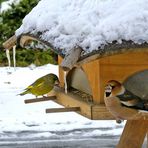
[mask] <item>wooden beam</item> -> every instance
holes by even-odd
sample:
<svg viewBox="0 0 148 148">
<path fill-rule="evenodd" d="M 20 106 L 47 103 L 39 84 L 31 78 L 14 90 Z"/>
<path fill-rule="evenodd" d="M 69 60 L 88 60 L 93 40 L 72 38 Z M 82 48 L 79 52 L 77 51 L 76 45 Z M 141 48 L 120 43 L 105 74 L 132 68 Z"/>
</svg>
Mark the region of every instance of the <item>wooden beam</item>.
<svg viewBox="0 0 148 148">
<path fill-rule="evenodd" d="M 56 98 L 56 96 L 47 96 L 49 97 L 44 97 L 31 99 L 24 100 L 24 102 L 25 104 L 32 103 L 40 102 L 45 101 L 55 100 Z"/>
<path fill-rule="evenodd" d="M 148 43 L 144 43 L 137 45 L 139 44 L 132 42 L 134 41 L 127 41 L 123 40 L 121 44 L 119 44 L 116 42 L 109 43 L 104 46 L 103 49 L 99 48 L 98 49 L 91 52 L 87 54 L 82 55 L 79 59 L 77 63 L 79 65 L 81 65 L 88 62 L 93 61 L 97 59 L 98 59 L 110 56 L 119 54 L 128 53 L 137 52 L 148 51 Z"/>
<path fill-rule="evenodd" d="M 24 37 L 23 35 L 20 39 L 20 46 L 23 47 L 28 44 L 32 41 L 37 41 L 37 39 L 33 37 L 24 35 Z"/>
<path fill-rule="evenodd" d="M 147 148 L 148 148 L 148 130 L 147 132 Z"/>
<path fill-rule="evenodd" d="M 72 69 L 74 67 L 78 60 L 81 54 L 82 50 L 82 48 L 78 47 L 76 48 L 75 48 L 69 51 L 65 56 L 61 64 L 60 65 L 64 71 L 68 71 Z"/>
<path fill-rule="evenodd" d="M 69 107 L 67 108 L 56 108 L 46 109 L 46 113 L 55 113 L 66 112 L 79 111 L 80 111 L 80 107 Z"/>
<path fill-rule="evenodd" d="M 3 43 L 3 47 L 6 49 L 10 49 L 15 45 L 16 45 L 17 38 L 14 34 L 13 36 Z"/>
<path fill-rule="evenodd" d="M 128 120 L 126 124 L 121 137 L 118 145 L 117 148 L 141 148 L 145 137 L 148 130 L 148 120 Z"/>
</svg>

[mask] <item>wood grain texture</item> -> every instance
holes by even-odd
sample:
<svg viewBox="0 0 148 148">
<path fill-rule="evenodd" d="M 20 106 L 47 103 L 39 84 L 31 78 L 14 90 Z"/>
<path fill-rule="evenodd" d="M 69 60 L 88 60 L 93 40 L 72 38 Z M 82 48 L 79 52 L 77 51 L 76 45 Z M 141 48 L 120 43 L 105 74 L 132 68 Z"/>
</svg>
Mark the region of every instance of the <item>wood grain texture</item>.
<svg viewBox="0 0 148 148">
<path fill-rule="evenodd" d="M 100 65 L 99 60 L 94 61 L 89 63 L 84 64 L 82 67 L 87 76 L 90 86 L 92 90 L 93 99 L 94 103 L 98 104 L 102 103 L 100 98 L 101 96 L 100 97 L 101 93 L 101 89 L 100 84 L 101 83 L 100 78 Z"/>
<path fill-rule="evenodd" d="M 64 70 L 59 66 L 59 78 L 61 87 L 64 87 Z M 58 65 L 60 65 L 62 62 L 63 60 L 64 59 L 59 56 L 58 57 Z"/>
<path fill-rule="evenodd" d="M 3 47 L 6 49 L 11 49 L 15 44 L 16 46 L 17 38 L 14 34 L 13 36 L 3 43 Z"/>
<path fill-rule="evenodd" d="M 105 105 L 103 104 L 99 104 L 101 105 L 96 105 L 92 106 L 92 119 L 95 120 L 115 120 L 115 119 L 111 113 L 107 110 Z"/>
<path fill-rule="evenodd" d="M 116 55 L 123 54 L 127 53 L 128 54 L 136 52 L 138 53 L 143 52 L 148 52 L 148 44 L 146 43 L 145 43 L 138 45 L 132 42 L 128 41 L 125 41 L 120 44 L 116 43 L 114 43 L 108 44 L 104 46 L 104 48 L 98 50 L 92 51 L 92 52 L 81 56 L 77 64 L 80 65 L 90 62 L 95 60 L 100 59 L 107 57 Z"/>
<path fill-rule="evenodd" d="M 128 120 L 123 131 L 121 138 L 117 147 L 118 148 L 142 148 L 142 145 L 148 129 L 148 120 L 130 120 L 129 122 Z"/>
<path fill-rule="evenodd" d="M 147 141 L 147 148 L 148 148 L 148 130 L 147 133 L 147 137 L 146 135 Z"/>
<path fill-rule="evenodd" d="M 114 118 L 108 111 L 105 106 L 106 105 L 95 105 L 95 104 L 83 101 L 82 98 L 72 93 L 65 94 L 64 89 L 63 89 L 56 87 L 54 89 L 54 93 L 56 96 L 57 97 L 56 100 L 52 100 L 55 102 L 61 105 L 62 105 L 67 108 L 68 107 L 80 107 L 80 111 L 75 111 L 80 114 L 81 114 L 81 115 L 93 120 L 103 120 L 114 119 Z"/>
<path fill-rule="evenodd" d="M 32 103 L 40 102 L 45 101 L 55 100 L 56 98 L 56 96 L 47 96 L 49 97 L 44 97 L 38 98 L 28 99 L 24 100 L 24 102 L 25 104 Z"/>
<path fill-rule="evenodd" d="M 71 49 L 65 56 L 61 64 L 60 63 L 60 67 L 65 71 L 68 71 L 72 69 L 76 64 L 81 54 L 82 50 L 82 48 L 78 47 L 77 48 Z"/>
<path fill-rule="evenodd" d="M 50 108 L 45 110 L 47 114 L 48 113 L 56 113 L 65 112 L 69 112 L 80 111 L 80 108 L 78 107 L 69 107 L 67 108 Z"/>
<path fill-rule="evenodd" d="M 120 54 L 99 59 L 82 65 L 82 68 L 86 74 L 87 77 L 92 91 L 94 103 L 99 104 L 104 103 L 104 88 L 106 84 L 109 80 L 116 80 L 121 82 L 121 83 L 131 75 L 139 71 L 141 71 L 147 69 L 148 69 L 148 52 L 134 52 L 132 53 Z M 64 79 L 63 81 L 63 78 L 64 75 L 62 70 L 60 67 L 59 72 L 60 80 L 63 86 Z M 59 63 L 61 63 L 61 58 L 59 58 Z"/>
</svg>

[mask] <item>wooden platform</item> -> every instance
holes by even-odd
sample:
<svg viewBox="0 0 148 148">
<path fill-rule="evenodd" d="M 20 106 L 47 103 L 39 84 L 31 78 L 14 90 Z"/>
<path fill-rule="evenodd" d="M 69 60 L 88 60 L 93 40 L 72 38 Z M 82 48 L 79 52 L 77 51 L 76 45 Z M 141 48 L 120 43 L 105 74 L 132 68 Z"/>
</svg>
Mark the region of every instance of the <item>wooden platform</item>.
<svg viewBox="0 0 148 148">
<path fill-rule="evenodd" d="M 56 99 L 53 101 L 59 104 L 64 106 L 65 107 L 80 107 L 80 111 L 77 111 L 78 114 L 82 114 L 81 115 L 86 117 L 92 120 L 105 120 L 103 119 L 108 120 L 106 119 L 110 120 L 113 120 L 114 118 L 108 111 L 105 106 L 106 105 L 102 104 L 97 105 L 92 102 L 87 102 L 83 100 L 82 99 L 81 97 L 72 93 L 69 93 L 69 91 L 67 95 L 64 91 L 64 89 L 56 87 L 53 92 L 54 95 L 56 95 Z M 49 96 L 51 95 L 53 94 L 49 94 Z"/>
</svg>

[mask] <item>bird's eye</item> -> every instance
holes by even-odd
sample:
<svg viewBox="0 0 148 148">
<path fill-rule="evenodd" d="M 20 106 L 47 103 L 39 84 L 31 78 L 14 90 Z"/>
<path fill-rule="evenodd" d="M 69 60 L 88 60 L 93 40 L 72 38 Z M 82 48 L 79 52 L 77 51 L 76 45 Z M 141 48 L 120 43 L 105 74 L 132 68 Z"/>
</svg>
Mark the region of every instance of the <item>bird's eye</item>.
<svg viewBox="0 0 148 148">
<path fill-rule="evenodd" d="M 115 86 L 111 86 L 113 90 L 115 87 Z"/>
</svg>

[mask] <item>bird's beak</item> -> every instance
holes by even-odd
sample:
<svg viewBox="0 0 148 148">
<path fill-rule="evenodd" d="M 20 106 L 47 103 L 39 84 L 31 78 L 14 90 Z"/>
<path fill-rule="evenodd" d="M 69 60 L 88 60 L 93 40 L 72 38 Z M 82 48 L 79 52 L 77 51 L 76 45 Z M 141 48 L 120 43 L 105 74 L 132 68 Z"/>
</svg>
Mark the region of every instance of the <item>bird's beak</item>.
<svg viewBox="0 0 148 148">
<path fill-rule="evenodd" d="M 60 81 L 58 80 L 56 80 L 54 84 L 56 85 L 54 86 L 59 86 L 60 85 Z"/>
<path fill-rule="evenodd" d="M 111 94 L 111 92 L 107 92 L 105 93 L 106 97 L 109 97 Z"/>
<path fill-rule="evenodd" d="M 111 95 L 112 91 L 112 87 L 109 85 L 108 84 L 105 88 L 105 96 L 108 97 Z"/>
</svg>

